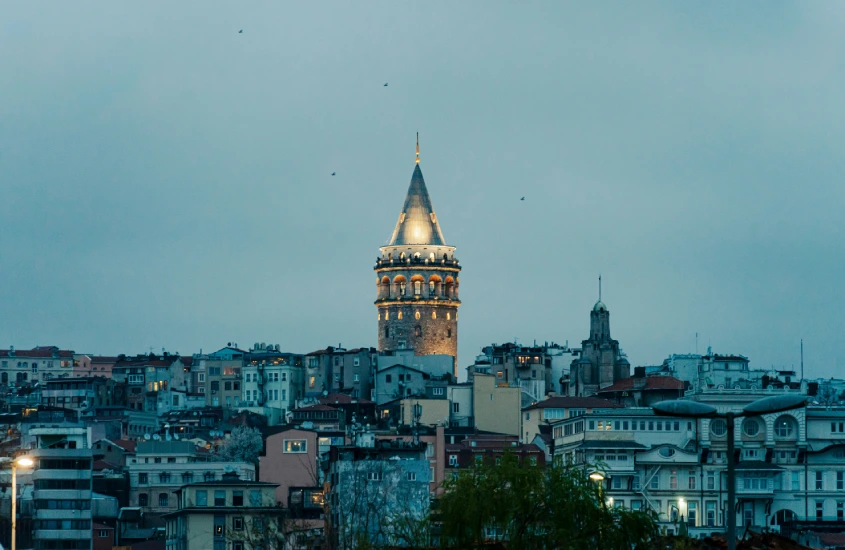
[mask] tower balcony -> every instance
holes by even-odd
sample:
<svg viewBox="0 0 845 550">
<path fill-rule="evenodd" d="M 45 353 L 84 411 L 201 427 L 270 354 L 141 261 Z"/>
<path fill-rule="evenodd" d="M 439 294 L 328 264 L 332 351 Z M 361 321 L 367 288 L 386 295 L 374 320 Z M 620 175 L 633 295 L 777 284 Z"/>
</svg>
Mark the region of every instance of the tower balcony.
<svg viewBox="0 0 845 550">
<path fill-rule="evenodd" d="M 410 266 L 421 267 L 419 266 L 438 267 L 461 268 L 457 259 L 433 259 L 426 257 L 409 256 L 405 258 L 387 259 L 377 258 L 374 268 L 376 270 L 394 267 L 399 268 Z"/>
<path fill-rule="evenodd" d="M 418 295 L 414 296 L 406 296 L 378 298 L 375 302 L 376 305 L 412 305 L 416 304 L 421 305 L 446 306 L 453 306 L 457 307 L 461 304 L 460 300 L 454 297 L 432 296 L 430 297 Z"/>
</svg>

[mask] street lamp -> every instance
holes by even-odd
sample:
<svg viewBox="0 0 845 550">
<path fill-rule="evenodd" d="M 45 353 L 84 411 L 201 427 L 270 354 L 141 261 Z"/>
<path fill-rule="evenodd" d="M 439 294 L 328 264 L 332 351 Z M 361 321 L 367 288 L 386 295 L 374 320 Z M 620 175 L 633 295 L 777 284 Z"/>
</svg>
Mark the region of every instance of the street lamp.
<svg viewBox="0 0 845 550">
<path fill-rule="evenodd" d="M 807 397 L 803 395 L 786 394 L 763 398 L 752 402 L 747 405 L 738 413 L 731 411 L 721 413 L 713 406 L 695 401 L 681 400 L 662 401 L 653 405 L 652 409 L 659 414 L 670 416 L 693 418 L 722 418 L 726 420 L 727 428 L 727 452 L 728 466 L 727 470 L 728 498 L 728 550 L 736 550 L 736 519 L 735 502 L 736 498 L 735 465 L 734 451 L 735 447 L 734 435 L 735 431 L 734 421 L 736 417 L 754 416 L 782 412 L 806 406 Z"/>
<path fill-rule="evenodd" d="M 17 503 L 16 472 L 18 467 L 27 468 L 34 466 L 34 462 L 30 457 L 23 456 L 16 459 L 12 459 L 7 457 L 0 458 L 0 464 L 10 463 L 12 468 L 11 507 L 11 550 L 16 550 L 16 535 Z"/>
</svg>

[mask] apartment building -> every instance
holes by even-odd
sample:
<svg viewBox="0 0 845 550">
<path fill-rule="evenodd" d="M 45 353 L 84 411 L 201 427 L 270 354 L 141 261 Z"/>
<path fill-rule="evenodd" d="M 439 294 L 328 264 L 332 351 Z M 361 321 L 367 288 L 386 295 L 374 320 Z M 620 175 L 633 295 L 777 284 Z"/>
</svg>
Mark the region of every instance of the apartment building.
<svg viewBox="0 0 845 550">
<path fill-rule="evenodd" d="M 138 443 L 135 449 L 135 457 L 129 459 L 128 467 L 130 488 L 130 506 L 140 507 L 144 513 L 159 515 L 177 510 L 177 500 L 173 492 L 183 485 L 201 481 L 220 481 L 226 473 L 236 473 L 244 480 L 255 480 L 255 467 L 251 464 L 239 462 L 212 462 L 207 452 L 199 450 L 192 441 L 173 441 L 149 441 Z"/>
<path fill-rule="evenodd" d="M 30 382 L 38 382 L 58 378 L 65 378 L 73 376 L 74 354 L 72 350 L 62 350 L 54 346 L 39 346 L 29 350 L 16 350 L 13 346 L 6 350 L 0 350 L 0 384 L 19 387 Z"/>
<path fill-rule="evenodd" d="M 270 425 L 284 423 L 286 414 L 295 407 L 296 401 L 304 396 L 304 355 L 281 352 L 278 345 L 257 344 L 245 354 L 242 386 L 243 392 L 238 407 L 266 416 Z"/>
<path fill-rule="evenodd" d="M 176 509 L 165 516 L 166 524 L 166 549 L 171 550 L 275 550 L 279 548 L 278 536 L 282 531 L 283 511 L 275 503 L 275 484 L 250 480 L 240 479 L 236 473 L 226 473 L 221 480 L 197 482 L 180 486 L 175 492 Z"/>
<path fill-rule="evenodd" d="M 92 550 L 92 467 L 91 430 L 66 418 L 55 418 L 45 422 L 43 415 L 41 420 L 30 418 L 26 424 L 27 435 L 30 440 L 29 449 L 26 454 L 36 462 L 32 471 L 33 489 L 33 537 L 35 550 L 53 550 L 57 548 L 73 550 Z"/>
</svg>

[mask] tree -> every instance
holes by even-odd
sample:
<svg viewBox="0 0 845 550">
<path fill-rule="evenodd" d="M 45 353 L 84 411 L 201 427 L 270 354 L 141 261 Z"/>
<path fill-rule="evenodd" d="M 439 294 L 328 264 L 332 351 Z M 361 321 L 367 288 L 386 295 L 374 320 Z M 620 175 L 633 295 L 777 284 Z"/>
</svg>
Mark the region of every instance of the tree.
<svg viewBox="0 0 845 550">
<path fill-rule="evenodd" d="M 653 513 L 608 506 L 602 495 L 600 486 L 588 479 L 581 467 L 557 465 L 545 469 L 522 462 L 515 455 L 506 454 L 498 464 L 479 464 L 445 483 L 446 490 L 439 503 L 442 545 L 447 548 L 473 548 L 493 540 L 506 541 L 509 549 L 529 550 L 594 548 L 598 550 L 643 549 L 659 532 Z"/>
<path fill-rule="evenodd" d="M 214 456 L 217 461 L 232 461 L 247 462 L 256 465 L 258 464 L 259 456 L 263 449 L 263 439 L 260 431 L 254 428 L 238 426 L 233 429 L 229 437 L 224 444 L 215 451 Z"/>
</svg>

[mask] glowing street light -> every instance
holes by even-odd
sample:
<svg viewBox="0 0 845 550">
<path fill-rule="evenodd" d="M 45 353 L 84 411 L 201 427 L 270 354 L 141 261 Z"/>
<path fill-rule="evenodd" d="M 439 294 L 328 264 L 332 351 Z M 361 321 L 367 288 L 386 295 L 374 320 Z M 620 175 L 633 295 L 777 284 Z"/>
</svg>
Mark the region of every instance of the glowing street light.
<svg viewBox="0 0 845 550">
<path fill-rule="evenodd" d="M 0 457 L 0 464 L 11 464 L 12 472 L 11 503 L 11 550 L 16 550 L 16 530 L 17 508 L 17 492 L 16 475 L 18 467 L 27 468 L 34 466 L 34 462 L 30 457 L 23 456 L 16 459 L 12 459 L 7 457 Z"/>
<path fill-rule="evenodd" d="M 727 537 L 728 550 L 736 550 L 736 515 L 735 506 L 736 500 L 735 459 L 734 455 L 735 441 L 735 429 L 734 420 L 738 417 L 753 416 L 777 413 L 800 408 L 806 406 L 807 396 L 795 394 L 785 394 L 759 399 L 748 404 L 738 413 L 733 412 L 719 413 L 715 407 L 704 403 L 686 400 L 672 400 L 659 402 L 653 405 L 652 409 L 661 415 L 692 418 L 721 418 L 726 420 L 727 428 L 727 441 L 728 527 Z"/>
</svg>

